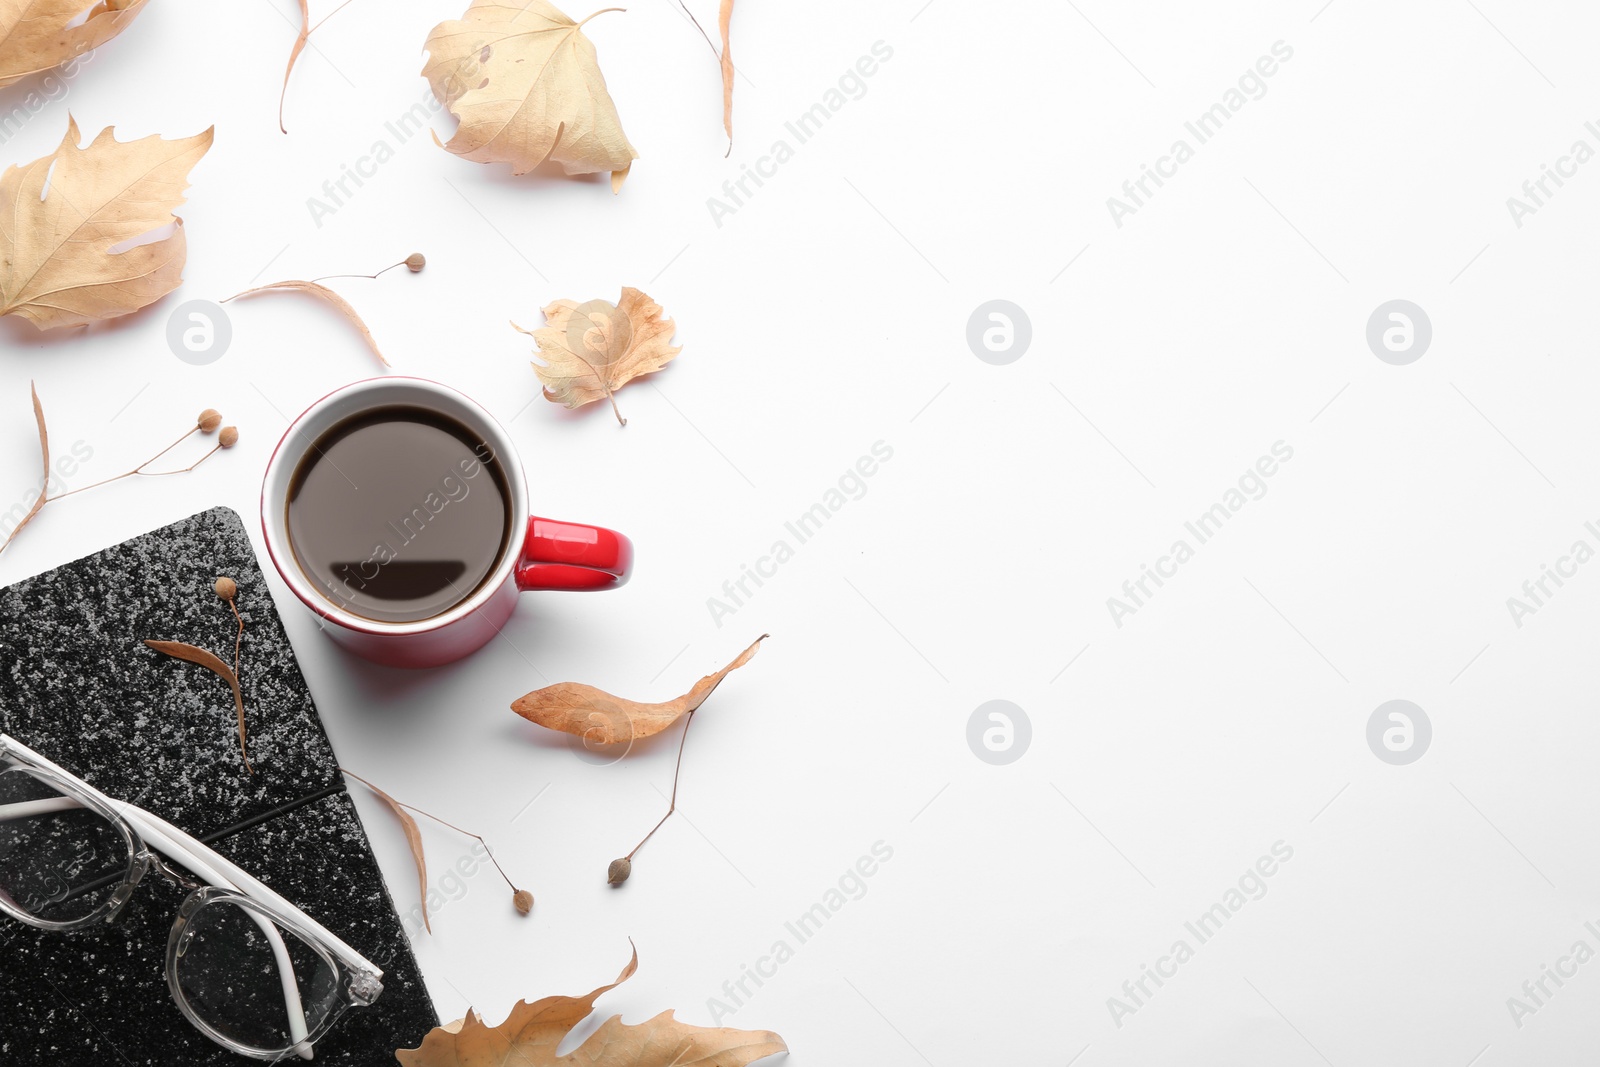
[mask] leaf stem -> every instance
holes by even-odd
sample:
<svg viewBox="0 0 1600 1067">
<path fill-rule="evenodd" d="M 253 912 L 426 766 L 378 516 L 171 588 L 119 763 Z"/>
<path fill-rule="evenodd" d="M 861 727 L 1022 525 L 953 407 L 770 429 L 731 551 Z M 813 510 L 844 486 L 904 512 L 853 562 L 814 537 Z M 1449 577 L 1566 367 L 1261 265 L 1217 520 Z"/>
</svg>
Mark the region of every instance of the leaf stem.
<svg viewBox="0 0 1600 1067">
<path fill-rule="evenodd" d="M 611 7 L 598 10 L 594 12 L 576 24 L 574 28 L 579 29 L 589 21 L 601 14 L 612 12 L 626 12 L 627 8 L 617 7 Z"/>
<path fill-rule="evenodd" d="M 309 28 L 308 32 L 308 36 L 313 33 L 336 14 L 354 0 L 344 0 L 344 3 L 342 3 L 327 15 Z"/>
<path fill-rule="evenodd" d="M 620 426 L 626 427 L 627 421 L 621 414 L 615 399 L 612 387 L 602 374 L 586 359 L 579 353 L 574 350 L 573 355 L 586 365 L 596 378 L 612 407 Z"/>
<path fill-rule="evenodd" d="M 240 655 L 244 623 L 233 598 L 229 598 L 228 603 L 236 619 L 238 626 L 236 637 L 234 664 L 234 671 L 237 678 L 240 673 Z"/>
<path fill-rule="evenodd" d="M 176 475 L 191 472 L 223 448 L 219 443 L 188 467 L 176 470 L 159 472 L 150 472 L 140 469 L 129 473 L 150 477 Z"/>
<path fill-rule="evenodd" d="M 720 57 L 715 44 L 698 20 L 683 1 L 685 0 L 678 0 L 679 5 L 712 50 L 713 56 L 720 59 Z"/>
<path fill-rule="evenodd" d="M 171 451 L 199 430 L 197 425 L 187 431 L 174 442 L 131 470 L 121 474 L 48 498 L 48 502 L 58 500 L 132 476 L 146 473 L 142 469 Z"/>
<path fill-rule="evenodd" d="M 687 737 L 695 712 L 690 710 L 685 717 L 685 725 L 680 740 L 680 745 L 675 766 L 673 787 L 668 810 L 656 824 L 625 858 L 631 862 L 632 858 L 676 810 L 676 799 L 681 772 L 681 768 Z"/>
<path fill-rule="evenodd" d="M 515 893 L 519 888 L 513 883 L 495 858 L 487 841 L 480 835 L 464 829 L 414 805 L 395 799 L 393 803 L 424 816 L 463 835 L 474 839 L 481 843 L 500 876 Z M 341 766 L 340 771 L 376 792 L 382 793 L 371 782 Z"/>
<path fill-rule="evenodd" d="M 313 283 L 333 279 L 355 278 L 360 279 L 376 279 L 382 274 L 401 266 L 406 265 L 406 260 L 402 260 L 390 265 L 371 275 L 349 274 L 341 274 L 331 275 L 310 279 Z"/>
<path fill-rule="evenodd" d="M 58 500 L 132 476 L 137 473 L 135 469 L 126 472 L 59 495 L 54 497 L 49 497 L 47 501 L 54 501 Z"/>
</svg>

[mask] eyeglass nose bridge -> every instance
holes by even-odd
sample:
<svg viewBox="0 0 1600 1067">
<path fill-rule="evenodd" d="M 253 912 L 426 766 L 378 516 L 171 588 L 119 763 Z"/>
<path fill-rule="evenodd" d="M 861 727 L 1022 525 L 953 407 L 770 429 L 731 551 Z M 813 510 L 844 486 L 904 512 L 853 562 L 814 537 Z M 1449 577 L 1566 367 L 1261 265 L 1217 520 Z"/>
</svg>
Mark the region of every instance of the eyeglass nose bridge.
<svg viewBox="0 0 1600 1067">
<path fill-rule="evenodd" d="M 203 888 L 203 884 L 185 875 L 176 869 L 158 854 L 146 851 L 145 856 L 148 868 L 170 883 L 180 888 L 193 891 Z"/>
</svg>

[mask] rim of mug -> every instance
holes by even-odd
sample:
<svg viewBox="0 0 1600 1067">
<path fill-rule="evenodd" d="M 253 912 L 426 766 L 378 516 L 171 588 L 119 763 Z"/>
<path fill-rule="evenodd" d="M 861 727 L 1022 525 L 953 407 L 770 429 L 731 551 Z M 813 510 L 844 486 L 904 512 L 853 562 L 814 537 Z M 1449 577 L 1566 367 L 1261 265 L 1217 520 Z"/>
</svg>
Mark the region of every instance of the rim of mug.
<svg viewBox="0 0 1600 1067">
<path fill-rule="evenodd" d="M 394 636 L 431 633 L 477 612 L 512 577 L 521 554 L 528 505 L 525 471 L 508 433 L 487 409 L 462 391 L 443 383 L 415 376 L 391 375 L 359 380 L 340 386 L 312 403 L 290 423 L 272 452 L 262 479 L 261 518 L 264 541 L 276 572 L 300 601 L 319 616 L 346 629 L 375 636 Z M 351 394 L 372 391 L 384 386 L 410 387 L 420 393 L 448 397 L 480 418 L 482 426 L 495 439 L 490 441 L 510 489 L 509 520 L 511 526 L 501 558 L 472 594 L 439 615 L 407 622 L 390 622 L 371 619 L 342 608 L 318 590 L 300 566 L 289 543 L 286 500 L 269 501 L 269 492 L 277 477 L 292 478 L 313 443 L 328 426 L 309 434 L 302 428 Z M 309 438 L 303 448 L 286 448 L 296 434 Z M 338 422 L 365 408 L 357 408 L 340 414 Z"/>
</svg>

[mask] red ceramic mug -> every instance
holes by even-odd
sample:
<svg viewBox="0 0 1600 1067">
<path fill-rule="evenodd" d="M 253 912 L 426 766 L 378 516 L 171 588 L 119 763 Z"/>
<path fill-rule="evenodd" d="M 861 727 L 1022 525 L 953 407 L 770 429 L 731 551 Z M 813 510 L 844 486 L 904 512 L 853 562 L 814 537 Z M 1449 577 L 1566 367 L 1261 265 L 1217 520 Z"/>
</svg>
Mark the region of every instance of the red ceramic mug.
<svg viewBox="0 0 1600 1067">
<path fill-rule="evenodd" d="M 266 546 L 277 571 L 294 594 L 326 622 L 324 629 L 338 644 L 367 659 L 390 666 L 420 668 L 440 666 L 471 654 L 493 638 L 511 616 L 520 592 L 531 590 L 599 590 L 620 587 L 629 577 L 634 549 L 627 537 L 606 528 L 528 517 L 524 534 L 520 517 L 529 515 L 527 479 L 509 435 L 484 408 L 454 389 L 425 379 L 393 376 L 352 383 L 315 402 L 289 426 L 268 464 L 262 489 L 262 521 Z M 395 407 L 419 408 L 461 426 L 491 450 L 504 479 L 508 513 L 515 526 L 488 574 L 470 594 L 440 613 L 417 621 L 391 622 L 364 617 L 322 591 L 302 567 L 290 542 L 288 502 L 296 476 L 312 447 L 332 428 L 364 413 Z"/>
</svg>

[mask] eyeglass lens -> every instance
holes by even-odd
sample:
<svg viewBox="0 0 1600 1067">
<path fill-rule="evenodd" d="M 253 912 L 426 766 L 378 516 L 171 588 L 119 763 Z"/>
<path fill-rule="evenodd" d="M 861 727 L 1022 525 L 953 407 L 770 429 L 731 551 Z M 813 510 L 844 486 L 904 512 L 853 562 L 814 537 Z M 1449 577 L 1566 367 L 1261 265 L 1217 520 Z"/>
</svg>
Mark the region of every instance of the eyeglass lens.
<svg viewBox="0 0 1600 1067">
<path fill-rule="evenodd" d="M 172 974 L 185 1006 L 204 1024 L 230 1040 L 259 1050 L 285 1050 L 321 1027 L 331 1013 L 342 1008 L 337 976 L 324 957 L 301 939 L 258 912 L 225 900 L 205 903 L 188 918 L 178 940 Z M 304 1030 L 296 1033 L 284 987 L 285 961 L 304 1013 Z M 277 943 L 266 933 L 269 927 L 278 933 Z"/>
<path fill-rule="evenodd" d="M 131 860 L 126 840 L 118 827 L 92 809 L 76 805 L 55 786 L 18 766 L 0 772 L 0 900 L 23 914 L 54 924 L 80 920 L 104 904 L 115 890 Z"/>
</svg>

